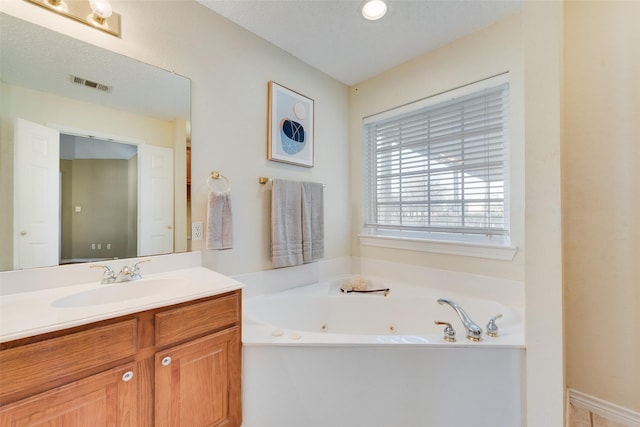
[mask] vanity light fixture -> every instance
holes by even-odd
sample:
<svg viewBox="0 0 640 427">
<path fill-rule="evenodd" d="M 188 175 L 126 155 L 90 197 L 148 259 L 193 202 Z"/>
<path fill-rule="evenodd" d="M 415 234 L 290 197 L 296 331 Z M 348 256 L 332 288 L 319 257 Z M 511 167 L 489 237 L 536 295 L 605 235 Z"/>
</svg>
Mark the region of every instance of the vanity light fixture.
<svg viewBox="0 0 640 427">
<path fill-rule="evenodd" d="M 24 0 L 46 9 L 90 26 L 115 36 L 120 37 L 120 15 L 114 12 L 108 0 Z"/>
<path fill-rule="evenodd" d="M 112 8 L 108 0 L 90 0 L 90 6 L 93 13 L 86 19 L 91 19 L 95 21 L 99 25 L 104 25 L 109 17 L 112 16 L 113 12 Z"/>
<path fill-rule="evenodd" d="M 388 10 L 388 5 L 386 0 L 368 0 L 362 3 L 361 10 L 362 16 L 366 19 L 372 21 L 378 20 L 384 17 Z"/>
</svg>

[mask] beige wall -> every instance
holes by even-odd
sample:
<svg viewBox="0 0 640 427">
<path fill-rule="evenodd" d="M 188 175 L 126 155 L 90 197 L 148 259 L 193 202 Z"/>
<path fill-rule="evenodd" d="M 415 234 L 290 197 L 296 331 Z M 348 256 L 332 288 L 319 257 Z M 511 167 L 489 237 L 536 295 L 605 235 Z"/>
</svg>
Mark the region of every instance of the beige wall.
<svg viewBox="0 0 640 427">
<path fill-rule="evenodd" d="M 522 16 L 518 15 L 412 60 L 391 70 L 350 88 L 351 189 L 352 203 L 353 208 L 351 242 L 354 255 L 395 261 L 520 280 L 524 280 L 524 146 L 523 113 Z M 365 246 L 361 246 L 357 236 L 362 226 L 361 131 L 363 118 L 426 97 L 505 72 L 510 72 L 510 139 L 509 143 L 511 184 L 511 242 L 520 248 L 513 261 L 505 261 Z"/>
<path fill-rule="evenodd" d="M 640 53 L 640 1 L 567 1 L 565 5 L 565 20 L 563 158 L 563 199 L 566 365 L 568 387 L 624 407 L 640 412 L 640 234 Z"/>
<path fill-rule="evenodd" d="M 59 125 L 71 128 L 144 141 L 149 144 L 172 148 L 174 144 L 174 137 L 176 124 L 176 120 L 164 120 L 152 117 L 115 110 L 97 104 L 84 102 L 17 86 L 2 84 L 2 93 L 3 107 L 2 111 L 3 125 L 3 132 L 11 133 L 14 118 L 18 117 L 44 125 L 50 124 Z"/>
<path fill-rule="evenodd" d="M 117 38 L 76 23 L 20 0 L 5 0 L 0 3 L 0 10 L 111 50 L 175 72 L 190 78 L 192 82 L 192 121 L 191 125 L 192 161 L 192 217 L 194 221 L 205 221 L 207 192 L 206 179 L 211 170 L 218 170 L 230 179 L 232 190 L 232 206 L 234 218 L 234 249 L 225 251 L 207 251 L 204 255 L 206 265 L 226 274 L 249 272 L 271 268 L 269 257 L 269 210 L 270 192 L 258 183 L 258 176 L 264 176 L 322 182 L 326 184 L 325 193 L 325 256 L 329 258 L 349 255 L 349 178 L 347 117 L 348 94 L 347 87 L 228 21 L 194 1 L 148 1 L 112 0 L 113 9 L 122 15 L 122 38 Z M 266 160 L 267 104 L 267 84 L 270 79 L 315 99 L 315 168 L 298 167 Z M 193 241 L 192 249 L 203 249 L 202 242 Z"/>
</svg>

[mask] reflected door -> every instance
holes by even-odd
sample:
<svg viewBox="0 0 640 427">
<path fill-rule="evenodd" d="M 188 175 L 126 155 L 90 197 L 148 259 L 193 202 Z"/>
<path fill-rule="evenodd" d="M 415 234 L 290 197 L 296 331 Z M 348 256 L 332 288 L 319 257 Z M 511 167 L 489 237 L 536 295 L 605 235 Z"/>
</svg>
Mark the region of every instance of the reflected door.
<svg viewBox="0 0 640 427">
<path fill-rule="evenodd" d="M 138 256 L 157 254 L 164 254 L 173 252 L 173 191 L 174 186 L 173 179 L 173 149 L 146 145 L 140 145 L 138 149 L 139 163 L 138 173 L 139 179 L 139 197 Z"/>
<path fill-rule="evenodd" d="M 59 260 L 59 193 L 59 131 L 18 118 L 14 128 L 14 269 L 19 269 L 57 265 Z"/>
</svg>

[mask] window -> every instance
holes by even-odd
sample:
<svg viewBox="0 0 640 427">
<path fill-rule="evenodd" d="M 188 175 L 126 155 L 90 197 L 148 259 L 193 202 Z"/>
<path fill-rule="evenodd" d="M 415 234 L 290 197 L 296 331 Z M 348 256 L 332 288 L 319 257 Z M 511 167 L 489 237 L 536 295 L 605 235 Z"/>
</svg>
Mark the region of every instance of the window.
<svg viewBox="0 0 640 427">
<path fill-rule="evenodd" d="M 427 240 L 457 241 L 465 243 L 509 245 L 508 178 L 508 114 L 509 84 L 505 74 L 388 111 L 365 119 L 363 131 L 364 163 L 364 235 Z"/>
</svg>

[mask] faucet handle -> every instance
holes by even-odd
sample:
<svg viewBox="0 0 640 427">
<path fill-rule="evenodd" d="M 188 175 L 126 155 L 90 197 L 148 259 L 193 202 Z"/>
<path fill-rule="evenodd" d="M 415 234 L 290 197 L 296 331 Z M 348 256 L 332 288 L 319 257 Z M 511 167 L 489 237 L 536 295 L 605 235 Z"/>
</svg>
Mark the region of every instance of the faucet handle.
<svg viewBox="0 0 640 427">
<path fill-rule="evenodd" d="M 142 263 L 149 262 L 151 261 L 151 258 L 147 258 L 145 259 L 139 260 L 136 262 L 134 264 L 132 268 L 134 269 L 138 268 L 138 265 Z"/>
<path fill-rule="evenodd" d="M 499 336 L 498 329 L 499 329 L 495 322 L 498 319 L 502 318 L 504 316 L 501 314 L 497 314 L 497 315 L 490 319 L 486 326 L 486 334 L 489 336 L 493 337 L 497 337 Z"/>
<path fill-rule="evenodd" d="M 115 273 L 114 272 L 110 266 L 106 265 L 103 265 L 97 264 L 95 265 L 91 265 L 90 268 L 102 268 L 104 269 L 101 284 L 109 284 L 114 282 L 116 277 Z"/>
<path fill-rule="evenodd" d="M 443 339 L 446 341 L 450 342 L 454 342 L 456 341 L 455 334 L 456 334 L 454 329 L 453 328 L 450 323 L 441 321 L 435 321 L 433 322 L 437 325 L 445 325 L 444 331 L 444 335 Z"/>
<path fill-rule="evenodd" d="M 133 266 L 129 268 L 129 274 L 133 280 L 137 280 L 142 278 L 140 271 L 139 264 L 151 261 L 150 257 L 145 259 L 139 260 L 135 262 Z"/>
</svg>

